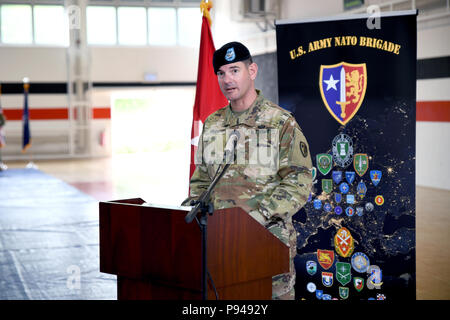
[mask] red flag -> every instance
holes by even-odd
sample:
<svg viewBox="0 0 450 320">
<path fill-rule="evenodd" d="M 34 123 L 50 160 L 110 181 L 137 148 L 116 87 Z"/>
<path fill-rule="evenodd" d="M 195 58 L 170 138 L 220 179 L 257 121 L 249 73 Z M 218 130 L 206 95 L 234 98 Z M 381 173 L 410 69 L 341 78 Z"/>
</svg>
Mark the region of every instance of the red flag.
<svg viewBox="0 0 450 320">
<path fill-rule="evenodd" d="M 199 137 L 200 137 L 203 124 L 208 116 L 217 110 L 227 105 L 228 101 L 222 93 L 218 84 L 217 78 L 213 68 L 212 61 L 213 55 L 215 51 L 215 47 L 213 41 L 209 22 L 210 20 L 209 11 L 212 6 L 211 0 L 207 4 L 202 0 L 201 8 L 203 12 L 202 23 L 199 57 L 197 81 L 195 101 L 193 112 L 193 120 L 191 134 L 191 153 L 190 178 L 195 170 L 195 164 L 194 160 L 198 145 Z"/>
</svg>

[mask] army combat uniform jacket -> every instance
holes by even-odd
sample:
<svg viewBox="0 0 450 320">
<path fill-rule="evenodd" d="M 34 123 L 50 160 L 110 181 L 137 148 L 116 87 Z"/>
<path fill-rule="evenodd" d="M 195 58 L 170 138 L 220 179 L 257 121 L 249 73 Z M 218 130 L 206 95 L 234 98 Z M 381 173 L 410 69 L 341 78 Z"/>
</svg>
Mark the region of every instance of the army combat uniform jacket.
<svg viewBox="0 0 450 320">
<path fill-rule="evenodd" d="M 258 96 L 249 109 L 240 113 L 234 113 L 229 104 L 209 116 L 204 124 L 195 159 L 196 167 L 190 182 L 190 196 L 182 204 L 189 204 L 190 200 L 197 199 L 209 186 L 223 161 L 224 148 L 233 130 L 237 130 L 239 135 L 234 158 L 228 170 L 215 187 L 212 197 L 215 210 L 233 207 L 240 207 L 248 213 L 290 248 L 290 272 L 273 278 L 272 294 L 274 299 L 292 290 L 295 283 L 295 271 L 293 260 L 296 254 L 296 233 L 292 221 L 292 216 L 306 203 L 312 185 L 311 162 L 308 144 L 293 115 L 263 97 L 257 89 Z"/>
</svg>

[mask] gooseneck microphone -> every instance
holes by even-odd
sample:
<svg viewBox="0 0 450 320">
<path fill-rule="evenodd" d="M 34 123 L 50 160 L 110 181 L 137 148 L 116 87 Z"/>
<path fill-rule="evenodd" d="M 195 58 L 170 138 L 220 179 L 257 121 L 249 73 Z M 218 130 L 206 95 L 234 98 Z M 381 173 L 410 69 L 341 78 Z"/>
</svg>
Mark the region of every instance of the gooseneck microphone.
<svg viewBox="0 0 450 320">
<path fill-rule="evenodd" d="M 232 162 L 236 147 L 238 141 L 240 137 L 240 132 L 236 130 L 232 130 L 234 131 L 231 133 L 227 142 L 224 150 L 223 163 L 230 163 Z"/>
</svg>

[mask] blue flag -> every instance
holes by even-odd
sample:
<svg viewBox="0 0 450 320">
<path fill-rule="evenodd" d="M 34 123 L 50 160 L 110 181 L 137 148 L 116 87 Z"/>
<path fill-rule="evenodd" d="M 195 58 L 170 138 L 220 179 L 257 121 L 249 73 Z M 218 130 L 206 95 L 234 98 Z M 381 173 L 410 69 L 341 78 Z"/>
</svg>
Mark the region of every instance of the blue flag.
<svg viewBox="0 0 450 320">
<path fill-rule="evenodd" d="M 29 84 L 25 82 L 24 87 L 24 101 L 23 118 L 22 116 L 23 124 L 23 137 L 22 152 L 25 152 L 31 145 L 31 138 L 29 124 L 29 115 L 28 100 L 28 96 Z"/>
</svg>

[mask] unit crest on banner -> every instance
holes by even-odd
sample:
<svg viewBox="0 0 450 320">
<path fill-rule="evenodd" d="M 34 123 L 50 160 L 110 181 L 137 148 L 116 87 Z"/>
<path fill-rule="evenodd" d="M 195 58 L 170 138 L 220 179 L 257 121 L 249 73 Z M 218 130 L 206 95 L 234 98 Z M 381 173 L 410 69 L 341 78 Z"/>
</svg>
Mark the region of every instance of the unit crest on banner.
<svg viewBox="0 0 450 320">
<path fill-rule="evenodd" d="M 345 258 L 349 256 L 350 256 L 353 251 L 354 247 L 354 241 L 352 236 L 350 232 L 347 228 L 343 227 L 339 229 L 335 236 L 334 240 L 335 248 L 338 254 L 343 257 Z"/>
<path fill-rule="evenodd" d="M 319 264 L 322 268 L 326 270 L 330 268 L 333 264 L 334 260 L 334 252 L 330 250 L 326 250 L 318 249 L 317 252 L 317 259 Z"/>
<path fill-rule="evenodd" d="M 340 124 L 345 125 L 351 120 L 360 108 L 364 98 L 367 86 L 367 71 L 365 63 L 357 64 L 353 64 L 343 62 L 333 65 L 321 65 L 320 69 L 319 86 L 323 102 L 330 113 Z"/>
<path fill-rule="evenodd" d="M 332 144 L 333 159 L 337 165 L 344 168 L 348 166 L 348 165 L 352 163 L 353 147 L 353 141 L 348 135 L 344 134 L 339 134 L 333 139 Z"/>
</svg>

